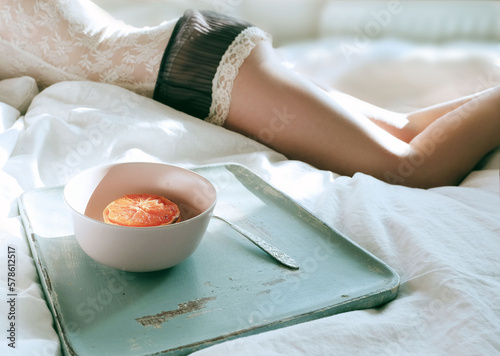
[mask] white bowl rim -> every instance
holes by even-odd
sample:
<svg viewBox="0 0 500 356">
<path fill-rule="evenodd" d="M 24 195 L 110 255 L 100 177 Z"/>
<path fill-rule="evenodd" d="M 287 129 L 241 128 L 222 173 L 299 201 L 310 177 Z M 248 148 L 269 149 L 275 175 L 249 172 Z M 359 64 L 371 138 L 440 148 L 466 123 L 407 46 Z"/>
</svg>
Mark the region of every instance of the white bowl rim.
<svg viewBox="0 0 500 356">
<path fill-rule="evenodd" d="M 63 197 L 66 204 L 73 212 L 90 221 L 95 223 L 102 224 L 110 228 L 131 230 L 135 229 L 142 230 L 146 229 L 150 230 L 155 229 L 165 229 L 172 228 L 176 226 L 180 226 L 191 221 L 200 219 L 208 214 L 212 215 L 213 211 L 218 199 L 217 191 L 214 185 L 209 180 L 198 173 L 186 168 L 170 164 L 158 162 L 145 162 L 137 161 L 139 162 L 132 161 L 134 162 L 124 162 L 98 165 L 82 171 L 73 176 L 64 186 L 63 193 Z M 186 220 L 182 220 L 178 222 L 171 224 L 155 226 L 137 227 L 139 226 L 127 226 L 111 224 L 106 223 L 88 216 L 75 209 L 67 200 L 67 190 L 68 185 L 73 178 L 79 175 L 92 170 L 98 170 L 103 168 L 112 167 L 120 165 L 127 165 L 130 164 L 145 164 L 162 165 L 177 168 L 192 173 L 208 183 L 214 190 L 214 200 L 209 207 L 199 214 Z"/>
</svg>

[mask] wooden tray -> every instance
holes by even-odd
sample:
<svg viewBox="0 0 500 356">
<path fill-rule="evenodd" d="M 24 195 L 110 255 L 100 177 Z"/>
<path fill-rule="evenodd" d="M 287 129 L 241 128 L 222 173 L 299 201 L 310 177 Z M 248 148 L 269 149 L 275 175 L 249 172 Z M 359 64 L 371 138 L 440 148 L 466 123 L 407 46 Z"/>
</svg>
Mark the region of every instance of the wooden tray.
<svg viewBox="0 0 500 356">
<path fill-rule="evenodd" d="M 184 262 L 167 270 L 149 273 L 128 273 L 109 268 L 92 260 L 81 250 L 74 237 L 69 212 L 62 195 L 63 187 L 49 187 L 26 192 L 19 199 L 20 211 L 44 291 L 60 336 L 63 350 L 67 355 L 149 355 L 153 354 L 184 355 L 223 341 L 287 326 L 350 310 L 374 307 L 395 299 L 399 288 L 399 277 L 393 269 L 318 219 L 244 167 L 237 165 L 218 165 L 195 169 L 213 183 L 218 191 L 218 201 L 215 213 L 253 232 L 284 251 L 300 263 L 300 270 L 291 270 L 282 266 L 222 222 L 213 219 L 198 250 Z"/>
</svg>

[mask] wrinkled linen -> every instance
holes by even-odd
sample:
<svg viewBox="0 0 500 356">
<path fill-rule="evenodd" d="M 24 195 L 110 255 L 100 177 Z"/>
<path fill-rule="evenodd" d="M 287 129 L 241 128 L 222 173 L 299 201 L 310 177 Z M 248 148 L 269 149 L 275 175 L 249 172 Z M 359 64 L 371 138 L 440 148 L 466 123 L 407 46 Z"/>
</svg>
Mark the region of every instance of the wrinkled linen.
<svg viewBox="0 0 500 356">
<path fill-rule="evenodd" d="M 458 187 L 444 187 L 425 190 L 389 185 L 364 174 L 357 174 L 351 178 L 316 169 L 304 163 L 287 160 L 284 156 L 240 135 L 181 113 L 119 87 L 87 82 L 63 82 L 50 87 L 35 97 L 25 116 L 10 108 L 1 121 L 7 123 L 0 137 L 0 198 L 0 294 L 4 299 L 7 293 L 6 266 L 7 245 L 17 248 L 18 326 L 16 349 L 10 349 L 4 336 L 0 345 L 0 353 L 11 355 L 60 355 L 60 345 L 39 281 L 17 210 L 16 199 L 22 192 L 39 187 L 64 184 L 72 175 L 92 166 L 113 162 L 142 161 L 163 162 L 187 167 L 224 162 L 234 162 L 243 164 L 319 217 L 394 268 L 401 275 L 401 290 L 396 300 L 378 308 L 349 312 L 220 344 L 197 352 L 198 355 L 445 355 L 489 355 L 499 353 L 500 311 L 500 251 L 498 247 L 500 236 L 499 154 L 492 154 Z M 391 43 L 391 55 L 387 52 L 389 42 L 383 41 L 370 49 L 371 54 L 355 61 L 339 75 L 341 69 L 325 65 L 339 60 L 334 41 L 324 41 L 282 49 L 283 58 L 299 70 L 347 90 L 394 107 L 410 107 L 440 99 L 444 92 L 428 91 L 446 76 L 461 73 L 461 86 L 457 85 L 449 95 L 472 88 L 481 73 L 491 73 L 492 81 L 498 74 L 488 55 L 475 52 L 458 60 L 445 56 L 447 48 L 443 47 L 433 52 L 436 56 L 431 63 L 408 43 Z M 0 327 L 6 330 L 8 306 L 4 301 L 0 305 Z M 384 87 L 374 85 L 384 74 L 391 84 Z M 402 51 L 395 66 L 394 50 Z M 368 72 L 373 81 L 363 81 Z M 418 74 L 407 69 L 416 68 L 420 65 Z M 390 92 L 395 99 L 389 103 Z"/>
</svg>

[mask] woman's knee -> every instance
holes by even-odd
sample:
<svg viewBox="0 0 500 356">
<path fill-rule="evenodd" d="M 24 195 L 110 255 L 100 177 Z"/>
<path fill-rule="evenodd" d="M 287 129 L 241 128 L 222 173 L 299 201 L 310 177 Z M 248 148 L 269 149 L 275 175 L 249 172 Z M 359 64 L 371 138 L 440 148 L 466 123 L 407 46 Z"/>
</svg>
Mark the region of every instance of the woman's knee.
<svg viewBox="0 0 500 356">
<path fill-rule="evenodd" d="M 387 165 L 388 169 L 382 172 L 379 177 L 386 182 L 392 184 L 424 189 L 441 186 L 454 186 L 459 184 L 463 180 L 469 169 L 455 165 L 448 166 L 447 162 L 442 162 L 431 153 L 420 150 L 410 149 L 407 154 L 397 156 Z"/>
</svg>

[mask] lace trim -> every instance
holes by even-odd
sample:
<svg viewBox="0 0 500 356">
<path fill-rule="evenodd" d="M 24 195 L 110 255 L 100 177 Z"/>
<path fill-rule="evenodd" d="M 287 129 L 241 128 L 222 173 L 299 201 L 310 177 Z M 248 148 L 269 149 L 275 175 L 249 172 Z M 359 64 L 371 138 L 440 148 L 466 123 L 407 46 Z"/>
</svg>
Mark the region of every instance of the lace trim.
<svg viewBox="0 0 500 356">
<path fill-rule="evenodd" d="M 258 27 L 249 27 L 241 32 L 235 39 L 229 47 L 223 56 L 218 67 L 212 83 L 212 101 L 208 117 L 204 120 L 210 123 L 221 126 L 223 125 L 228 115 L 234 81 L 238 73 L 239 69 L 245 60 L 259 41 L 263 40 L 270 39 L 269 35 Z"/>
<path fill-rule="evenodd" d="M 10 0 L 0 0 L 0 78 L 26 75 L 35 78 L 40 89 L 64 80 L 90 80 L 117 85 L 152 98 L 160 63 L 164 50 L 177 20 L 166 21 L 155 27 L 136 28 L 110 18 L 90 1 Z"/>
</svg>

